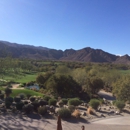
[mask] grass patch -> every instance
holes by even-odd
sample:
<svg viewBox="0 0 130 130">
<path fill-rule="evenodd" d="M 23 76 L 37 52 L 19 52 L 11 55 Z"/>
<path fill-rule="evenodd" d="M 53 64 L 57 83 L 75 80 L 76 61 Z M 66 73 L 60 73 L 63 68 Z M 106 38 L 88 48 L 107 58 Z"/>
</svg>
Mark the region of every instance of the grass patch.
<svg viewBox="0 0 130 130">
<path fill-rule="evenodd" d="M 120 70 L 118 71 L 122 74 L 129 74 L 130 76 L 130 70 Z"/>
<path fill-rule="evenodd" d="M 15 79 L 15 82 L 22 83 L 26 83 L 31 81 L 35 81 L 36 79 L 37 74 L 28 74 L 24 76 L 23 76 L 20 78 L 19 79 Z"/>
<path fill-rule="evenodd" d="M 10 96 L 14 97 L 20 94 L 20 93 L 24 93 L 25 95 L 29 95 L 28 94 L 32 96 L 41 96 L 42 97 L 44 95 L 38 92 L 32 91 L 34 90 L 24 89 L 12 89 L 12 94 Z"/>
</svg>

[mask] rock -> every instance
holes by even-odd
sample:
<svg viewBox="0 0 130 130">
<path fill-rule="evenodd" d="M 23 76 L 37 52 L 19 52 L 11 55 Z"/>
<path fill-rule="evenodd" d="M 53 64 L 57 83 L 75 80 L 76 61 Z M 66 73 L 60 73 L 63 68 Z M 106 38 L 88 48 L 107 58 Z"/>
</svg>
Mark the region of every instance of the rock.
<svg viewBox="0 0 130 130">
<path fill-rule="evenodd" d="M 87 115 L 86 112 L 82 112 L 81 114 L 82 116 L 86 116 Z"/>
<path fill-rule="evenodd" d="M 103 109 L 106 110 L 106 108 Z"/>
<path fill-rule="evenodd" d="M 60 109 L 61 108 L 56 108 L 55 111 L 56 115 Z"/>
<path fill-rule="evenodd" d="M 118 111 L 116 111 L 115 114 L 118 115 L 121 113 Z"/>
<path fill-rule="evenodd" d="M 105 117 L 104 114 L 101 114 L 100 117 Z"/>
<path fill-rule="evenodd" d="M 87 103 L 83 103 L 85 107 L 88 107 L 88 104 Z"/>
<path fill-rule="evenodd" d="M 114 114 L 115 112 L 114 111 L 110 111 L 109 114 Z"/>
</svg>

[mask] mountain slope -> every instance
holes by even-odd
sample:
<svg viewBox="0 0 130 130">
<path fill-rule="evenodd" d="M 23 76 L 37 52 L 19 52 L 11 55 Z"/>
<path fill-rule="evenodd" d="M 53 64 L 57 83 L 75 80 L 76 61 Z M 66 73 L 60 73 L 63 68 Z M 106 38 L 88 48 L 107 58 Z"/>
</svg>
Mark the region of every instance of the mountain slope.
<svg viewBox="0 0 130 130">
<path fill-rule="evenodd" d="M 79 50 L 70 49 L 66 49 L 65 51 L 53 49 L 51 49 L 44 47 L 37 47 L 29 45 L 23 45 L 15 43 L 12 43 L 4 41 L 0 41 L 0 57 L 12 56 L 14 58 L 26 58 L 31 59 L 54 60 L 58 60 L 75 61 L 92 62 L 101 62 L 99 63 L 106 62 L 122 63 L 126 63 L 129 64 L 130 62 L 130 58 L 128 55 L 122 56 L 117 56 L 104 51 L 100 49 L 93 49 L 89 47 L 84 48 Z"/>
</svg>

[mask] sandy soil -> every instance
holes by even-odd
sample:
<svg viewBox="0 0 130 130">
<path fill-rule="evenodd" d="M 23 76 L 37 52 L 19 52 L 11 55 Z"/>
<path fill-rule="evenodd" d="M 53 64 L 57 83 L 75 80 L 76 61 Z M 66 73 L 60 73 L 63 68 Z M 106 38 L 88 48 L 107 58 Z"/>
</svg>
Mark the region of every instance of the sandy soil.
<svg viewBox="0 0 130 130">
<path fill-rule="evenodd" d="M 125 109 L 121 114 L 117 115 L 112 111 L 116 111 L 116 108 L 113 106 L 106 105 L 102 105 L 100 111 L 96 111 L 96 115 L 90 115 L 88 114 L 85 116 L 82 115 L 79 119 L 73 118 L 69 119 L 68 121 L 62 120 L 62 124 L 63 130 L 81 130 L 81 126 L 84 125 L 86 129 L 84 130 L 120 130 L 124 129 L 125 130 L 129 130 L 130 128 L 130 110 L 129 108 L 125 108 Z M 24 115 L 20 113 L 16 114 L 12 114 L 11 112 L 7 112 L 7 114 L 0 113 L 0 130 L 56 130 L 57 128 L 57 118 L 53 116 L 49 115 L 43 117 L 37 114 Z M 105 98 L 110 101 L 116 99 L 110 94 L 112 93 L 107 93 L 103 91 L 100 91 L 99 94 L 104 98 Z M 84 106 L 79 106 L 79 109 L 81 113 L 84 112 L 86 112 L 87 108 Z M 18 88 L 19 84 L 14 84 L 12 89 L 20 89 L 22 88 Z"/>
<path fill-rule="evenodd" d="M 12 89 L 25 89 L 22 87 L 19 88 L 19 85 L 21 84 L 10 84 L 12 85 Z"/>
<path fill-rule="evenodd" d="M 23 115 L 18 114 L 20 115 L 6 114 L 8 115 L 0 115 L 0 130 L 56 130 L 57 128 L 57 120 L 55 118 L 49 117 L 45 117 L 45 118 L 38 115 L 27 115 L 29 116 Z M 83 125 L 85 126 L 85 130 L 120 130 L 124 129 L 125 130 L 129 130 L 130 126 L 129 124 L 130 124 L 130 116 L 126 118 L 122 117 L 117 121 L 118 118 L 107 119 L 91 123 L 90 121 L 90 123 L 87 121 L 83 119 L 71 119 L 68 121 L 62 120 L 62 126 L 63 130 L 81 130 L 81 126 Z M 124 120 L 121 124 L 113 123 L 108 123 L 111 122 L 119 122 L 123 119 Z M 126 119 L 127 120 L 127 124 L 126 121 Z"/>
</svg>

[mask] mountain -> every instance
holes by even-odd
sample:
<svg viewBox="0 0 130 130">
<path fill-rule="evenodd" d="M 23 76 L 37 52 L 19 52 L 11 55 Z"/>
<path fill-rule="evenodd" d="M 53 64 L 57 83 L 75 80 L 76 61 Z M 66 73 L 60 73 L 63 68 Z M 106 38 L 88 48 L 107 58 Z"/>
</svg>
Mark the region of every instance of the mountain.
<svg viewBox="0 0 130 130">
<path fill-rule="evenodd" d="M 60 50 L 52 49 L 45 47 L 38 46 L 38 47 L 30 45 L 25 45 L 14 43 L 12 43 L 4 41 L 0 41 L 0 57 L 12 56 L 14 58 L 23 58 L 34 59 L 51 60 L 55 60 L 70 61 L 74 61 L 91 62 L 97 62 L 101 63 L 105 62 L 116 63 L 121 63 L 130 64 L 130 57 L 127 55 L 121 56 L 117 56 L 104 51 L 100 49 L 95 49 L 88 47 L 78 50 L 71 49 L 67 49 L 64 51 Z"/>
</svg>

